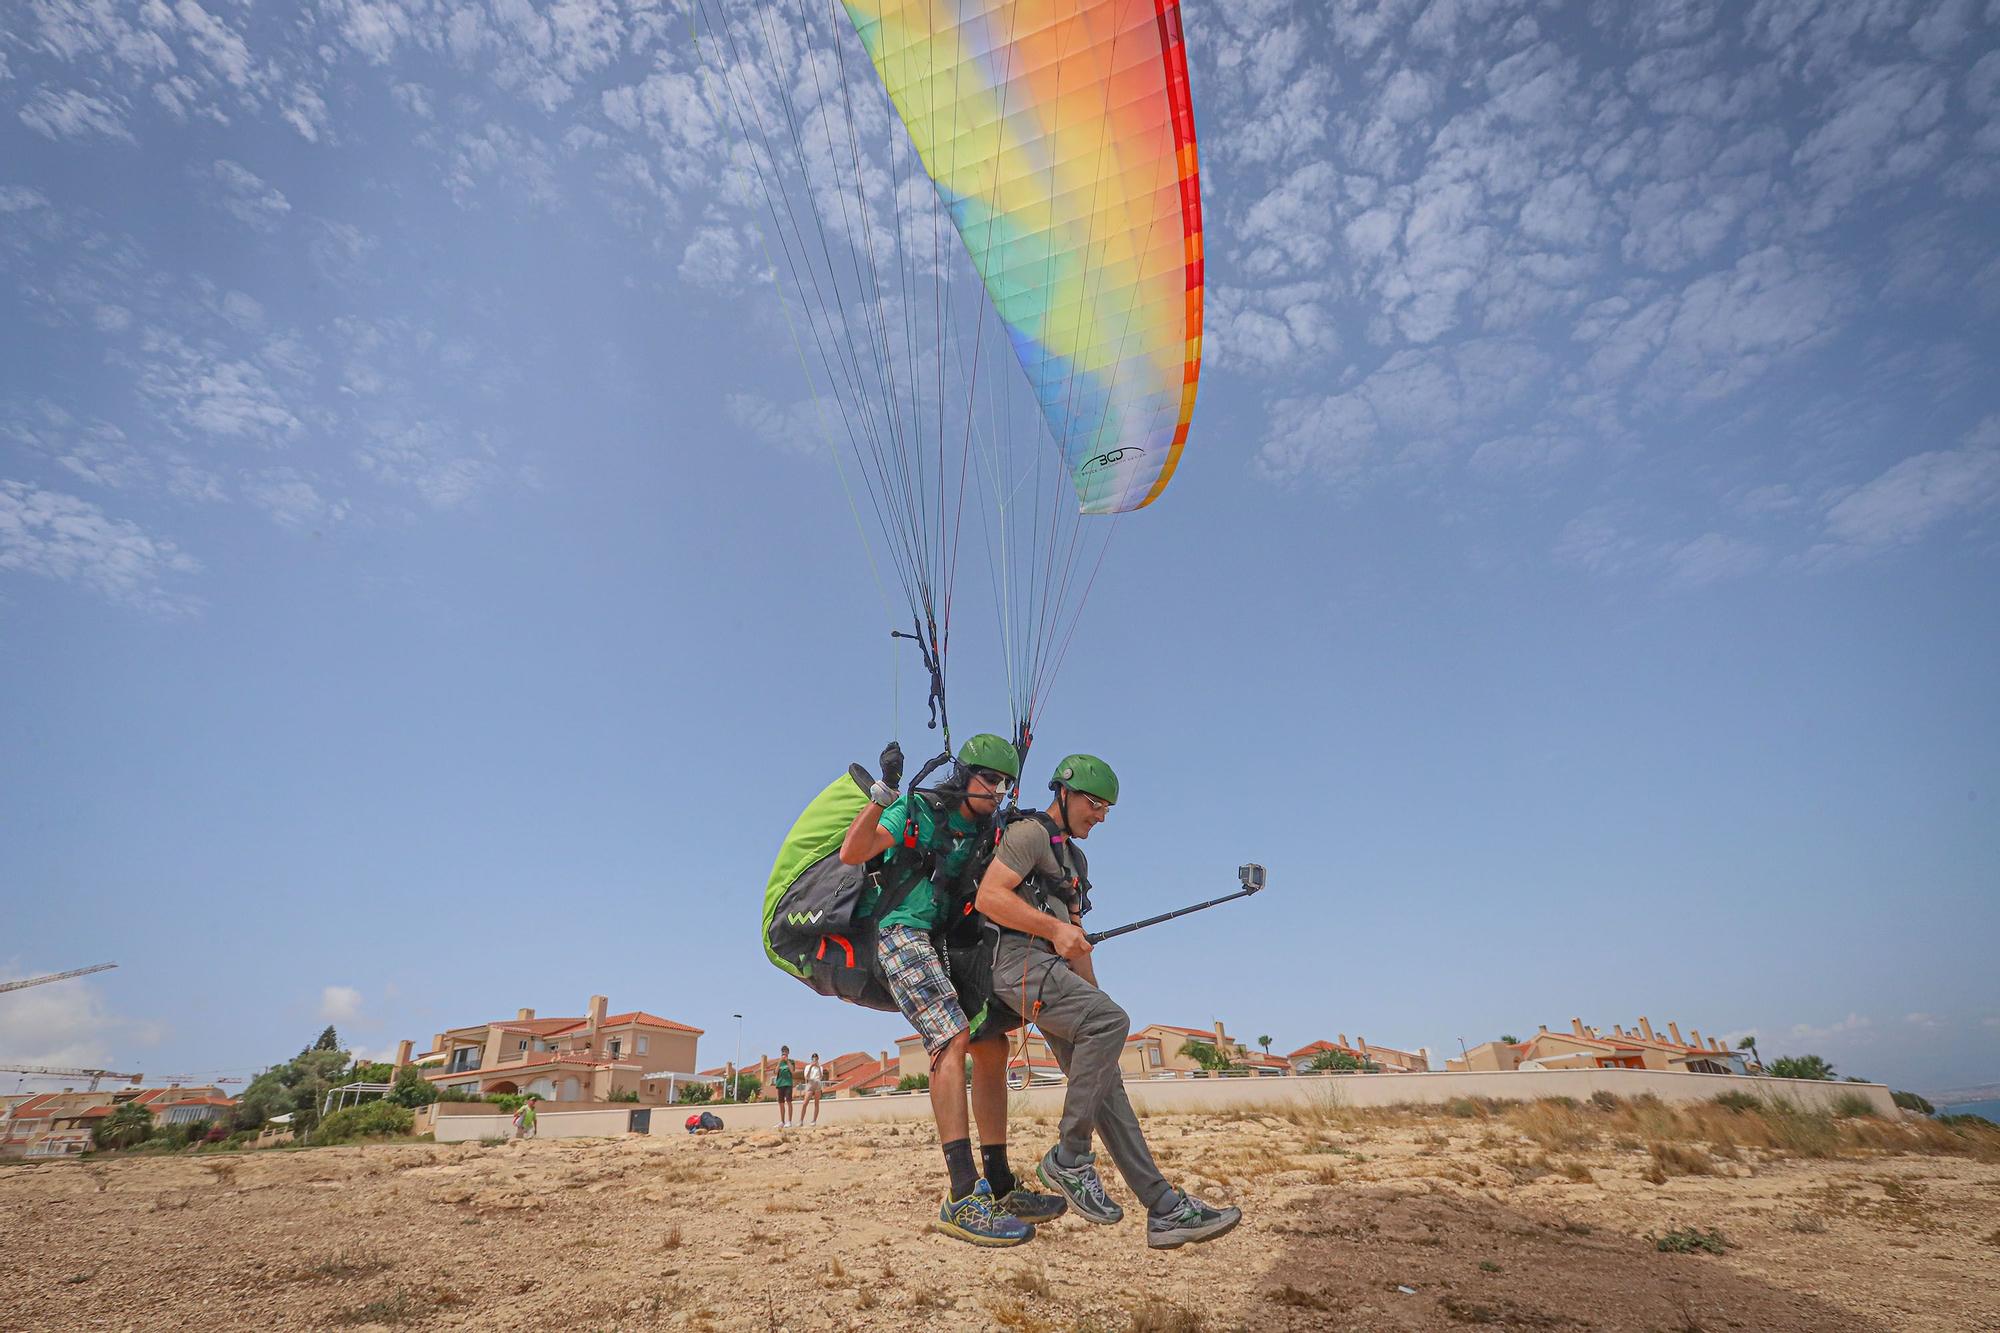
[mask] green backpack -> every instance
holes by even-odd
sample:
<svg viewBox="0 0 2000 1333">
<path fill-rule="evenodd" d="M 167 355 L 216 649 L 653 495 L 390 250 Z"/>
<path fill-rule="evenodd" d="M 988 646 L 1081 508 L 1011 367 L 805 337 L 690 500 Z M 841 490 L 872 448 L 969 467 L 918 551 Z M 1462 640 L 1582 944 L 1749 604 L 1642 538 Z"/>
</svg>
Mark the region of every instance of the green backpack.
<svg viewBox="0 0 2000 1333">
<path fill-rule="evenodd" d="M 877 967 L 875 911 L 862 911 L 878 865 L 846 866 L 839 861 L 838 850 L 847 830 L 869 798 L 854 779 L 844 773 L 820 791 L 795 821 L 782 844 L 767 883 L 763 915 L 763 946 L 772 963 L 820 993 L 868 1007 L 892 1012 L 899 1009 Z"/>
</svg>

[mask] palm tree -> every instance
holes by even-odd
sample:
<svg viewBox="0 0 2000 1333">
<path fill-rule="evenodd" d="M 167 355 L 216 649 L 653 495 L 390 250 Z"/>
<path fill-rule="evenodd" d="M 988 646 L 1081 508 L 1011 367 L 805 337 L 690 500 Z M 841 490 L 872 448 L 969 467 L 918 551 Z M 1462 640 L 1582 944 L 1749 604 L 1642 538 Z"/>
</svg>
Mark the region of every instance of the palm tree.
<svg viewBox="0 0 2000 1333">
<path fill-rule="evenodd" d="M 1768 1068 L 1767 1072 L 1775 1077 L 1821 1081 L 1831 1081 L 1837 1076 L 1833 1066 L 1821 1056 L 1809 1054 L 1801 1056 L 1786 1056 L 1777 1058 Z"/>
<path fill-rule="evenodd" d="M 1213 1043 L 1190 1037 L 1180 1047 L 1179 1053 L 1192 1059 L 1206 1071 L 1227 1071 L 1237 1068 L 1234 1062 Z"/>
<path fill-rule="evenodd" d="M 136 1102 L 126 1102 L 116 1107 L 95 1130 L 94 1139 L 100 1147 L 121 1148 L 135 1145 L 151 1136 L 153 1116 L 149 1109 Z"/>
<path fill-rule="evenodd" d="M 1753 1060 L 1759 1067 L 1763 1067 L 1763 1062 L 1757 1048 L 1755 1034 L 1744 1036 L 1738 1043 L 1738 1050 L 1748 1050 Z"/>
<path fill-rule="evenodd" d="M 1501 1043 L 1512 1045 L 1519 1044 L 1519 1038 L 1512 1034 L 1503 1034 L 1498 1038 Z"/>
<path fill-rule="evenodd" d="M 1273 1039 L 1270 1035 L 1261 1035 L 1256 1039 L 1266 1056 L 1268 1056 Z"/>
</svg>

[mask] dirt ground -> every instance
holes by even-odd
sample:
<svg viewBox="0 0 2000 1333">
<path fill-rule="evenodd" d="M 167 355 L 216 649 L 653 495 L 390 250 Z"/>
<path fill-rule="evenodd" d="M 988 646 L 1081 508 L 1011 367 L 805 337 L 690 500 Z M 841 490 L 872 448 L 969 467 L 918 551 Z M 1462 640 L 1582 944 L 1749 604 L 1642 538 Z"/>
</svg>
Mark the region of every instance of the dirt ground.
<svg viewBox="0 0 2000 1333">
<path fill-rule="evenodd" d="M 1208 1246 L 1149 1252 L 1137 1212 L 1110 1228 L 1067 1217 L 1018 1250 L 983 1251 L 927 1231 L 943 1169 L 928 1125 L 831 1125 L 807 1131 L 483 1145 L 385 1145 L 190 1157 L 128 1157 L 0 1168 L 0 1329 L 321 1328 L 734 1330 L 965 1329 L 1156 1331 L 1506 1328 L 1652 1330 L 2000 1330 L 2000 1165 L 1956 1157 L 1875 1151 L 1841 1160 L 1805 1160 L 1753 1149 L 1660 1148 L 1606 1135 L 1555 1149 L 1507 1119 L 1387 1116 L 1302 1124 L 1251 1115 L 1151 1118 L 1148 1129 L 1167 1174 L 1204 1197 L 1244 1207 L 1245 1224 Z M 1661 1253 L 1653 1238 L 1683 1228 L 1720 1235 L 1721 1253 Z M 1016 1157 L 1031 1163 L 1052 1133 L 1048 1122 L 1015 1121 Z"/>
</svg>

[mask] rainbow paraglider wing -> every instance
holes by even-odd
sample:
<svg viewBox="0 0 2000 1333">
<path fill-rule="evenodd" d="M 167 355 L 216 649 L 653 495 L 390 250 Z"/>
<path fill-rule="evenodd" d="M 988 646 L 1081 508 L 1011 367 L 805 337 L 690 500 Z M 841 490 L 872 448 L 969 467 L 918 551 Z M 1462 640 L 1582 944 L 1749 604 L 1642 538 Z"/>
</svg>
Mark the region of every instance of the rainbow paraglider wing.
<svg viewBox="0 0 2000 1333">
<path fill-rule="evenodd" d="M 1188 433 L 1200 369 L 1203 274 L 1201 217 L 1195 132 L 1177 0 L 843 0 L 847 10 L 1006 327 L 1063 455 L 1084 513 L 1113 513 L 1142 507 L 1160 496 L 1175 471 Z"/>
</svg>

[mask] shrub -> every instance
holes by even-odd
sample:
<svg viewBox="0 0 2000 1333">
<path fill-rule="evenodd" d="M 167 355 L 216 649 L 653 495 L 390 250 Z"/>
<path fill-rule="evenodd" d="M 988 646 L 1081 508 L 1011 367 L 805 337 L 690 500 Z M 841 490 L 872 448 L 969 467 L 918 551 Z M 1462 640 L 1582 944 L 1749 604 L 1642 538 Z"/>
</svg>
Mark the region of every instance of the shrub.
<svg viewBox="0 0 2000 1333">
<path fill-rule="evenodd" d="M 1922 1096 L 1911 1091 L 1892 1091 L 1892 1100 L 1900 1108 L 1917 1112 L 1926 1115 L 1934 1115 L 1936 1110 L 1935 1106 Z"/>
<path fill-rule="evenodd" d="M 676 1104 L 689 1105 L 697 1105 L 709 1103 L 714 1095 L 714 1088 L 710 1085 L 701 1081 L 680 1085 L 676 1090 L 674 1100 Z"/>
<path fill-rule="evenodd" d="M 897 1091 L 903 1092 L 925 1090 L 929 1088 L 929 1079 L 927 1074 L 911 1074 L 902 1076 L 899 1080 L 897 1086 Z"/>
<path fill-rule="evenodd" d="M 1621 1099 L 1616 1094 L 1604 1089 L 1600 1089 L 1593 1092 L 1590 1099 L 1592 1103 L 1597 1109 L 1605 1111 L 1615 1111 L 1621 1105 Z"/>
<path fill-rule="evenodd" d="M 1738 1091 L 1728 1091 L 1717 1095 L 1711 1100 L 1717 1105 L 1733 1112 L 1739 1113 L 1754 1112 L 1762 1108 L 1763 1104 L 1760 1099 L 1749 1093 Z"/>
<path fill-rule="evenodd" d="M 1671 1229 L 1664 1235 L 1656 1239 L 1656 1250 L 1667 1253 L 1705 1253 L 1722 1255 L 1728 1247 L 1728 1243 L 1719 1231 L 1714 1229 L 1705 1232 L 1691 1227 Z"/>
<path fill-rule="evenodd" d="M 637 1103 L 641 1100 L 639 1094 L 635 1091 L 621 1091 L 612 1093 L 607 1097 L 608 1102 L 621 1103 Z"/>
<path fill-rule="evenodd" d="M 1834 1104 L 1833 1113 L 1836 1117 L 1847 1119 L 1868 1118 L 1878 1115 L 1871 1100 L 1857 1094 L 1842 1095 Z"/>
<path fill-rule="evenodd" d="M 410 1109 L 385 1101 L 375 1101 L 337 1111 L 322 1120 L 312 1134 L 311 1141 L 316 1145 L 344 1143 L 366 1138 L 410 1134 L 415 1114 Z"/>
<path fill-rule="evenodd" d="M 1775 1077 L 1820 1081 L 1832 1081 L 1835 1077 L 1835 1069 L 1829 1062 L 1817 1055 L 1779 1057 L 1773 1061 L 1766 1072 Z"/>
<path fill-rule="evenodd" d="M 413 1109 L 436 1102 L 439 1098 L 438 1089 L 424 1077 L 415 1065 L 407 1065 L 396 1073 L 388 1100 L 396 1104 Z"/>
</svg>

